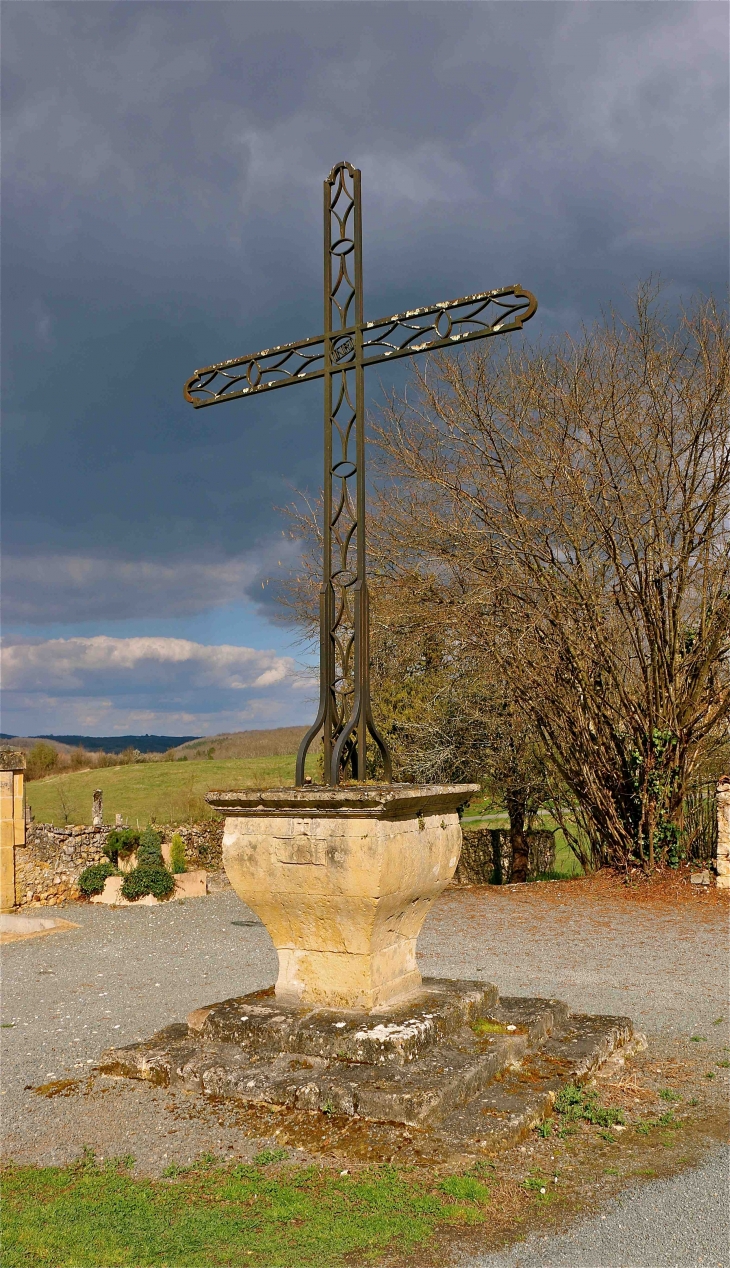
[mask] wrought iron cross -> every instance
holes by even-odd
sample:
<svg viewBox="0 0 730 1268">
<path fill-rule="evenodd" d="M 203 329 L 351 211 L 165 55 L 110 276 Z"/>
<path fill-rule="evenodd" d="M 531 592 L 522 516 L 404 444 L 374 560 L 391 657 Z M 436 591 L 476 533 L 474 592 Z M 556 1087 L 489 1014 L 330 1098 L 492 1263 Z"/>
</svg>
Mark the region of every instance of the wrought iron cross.
<svg viewBox="0 0 730 1268">
<path fill-rule="evenodd" d="M 320 602 L 320 696 L 317 717 L 302 740 L 297 759 L 296 785 L 303 785 L 306 754 L 317 735 L 323 732 L 325 784 L 337 785 L 348 770 L 354 780 L 365 779 L 368 733 L 380 751 L 386 780 L 392 780 L 390 752 L 373 719 L 370 692 L 368 587 L 366 573 L 365 502 L 364 367 L 519 329 L 536 311 L 537 299 L 519 286 L 483 292 L 367 322 L 363 318 L 361 199 L 361 172 L 348 163 L 339 162 L 324 182 L 324 334 L 223 362 L 196 371 L 184 388 L 185 399 L 199 408 L 314 379 L 324 377 L 324 563 Z"/>
</svg>

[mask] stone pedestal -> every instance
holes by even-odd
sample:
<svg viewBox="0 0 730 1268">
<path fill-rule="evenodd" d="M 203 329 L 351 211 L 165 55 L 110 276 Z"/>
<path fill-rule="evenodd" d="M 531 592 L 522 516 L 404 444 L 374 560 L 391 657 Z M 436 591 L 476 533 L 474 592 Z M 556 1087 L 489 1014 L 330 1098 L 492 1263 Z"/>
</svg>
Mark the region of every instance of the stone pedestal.
<svg viewBox="0 0 730 1268">
<path fill-rule="evenodd" d="M 416 963 L 416 940 L 428 912 L 455 872 L 461 846 L 459 811 L 478 790 L 478 786 L 357 785 L 332 788 L 321 786 L 254 791 L 210 792 L 206 799 L 212 807 L 226 815 L 222 854 L 226 872 L 236 893 L 259 916 L 273 940 L 280 961 L 275 997 L 282 1003 L 371 1010 L 414 995 L 421 988 L 421 975 Z"/>
<path fill-rule="evenodd" d="M 16 904 L 15 883 L 15 847 L 25 845 L 24 774 L 26 762 L 25 756 L 20 750 L 0 749 L 0 912 L 10 912 Z"/>
<path fill-rule="evenodd" d="M 288 1114 L 287 1129 L 312 1131 L 302 1120 L 313 1114 L 338 1115 L 428 1133 L 429 1145 L 462 1158 L 464 1150 L 492 1149 L 523 1137 L 550 1112 L 556 1094 L 566 1085 L 585 1081 L 613 1052 L 635 1042 L 630 1018 L 575 1015 L 558 999 L 501 999 L 495 986 L 483 981 L 422 980 L 416 962 L 416 941 L 426 914 L 456 870 L 462 840 L 458 810 L 477 790 L 477 786 L 359 786 L 209 793 L 207 801 L 226 816 L 222 858 L 232 886 L 268 929 L 280 958 L 277 986 L 202 1007 L 147 1040 L 104 1052 L 99 1069 L 106 1076 L 132 1078 Z"/>
<path fill-rule="evenodd" d="M 613 1053 L 633 1043 L 645 1046 L 627 1017 L 575 1015 L 558 999 L 500 998 L 495 986 L 485 982 L 427 979 L 408 1001 L 368 1012 L 282 1004 L 270 989 L 194 1010 L 184 1023 L 171 1024 L 149 1040 L 104 1052 L 100 1072 L 237 1102 L 243 1106 L 275 1106 L 290 1117 L 278 1123 L 296 1131 L 302 1112 L 350 1117 L 419 1129 L 448 1152 L 500 1147 L 523 1137 L 551 1111 L 555 1095 L 568 1084 L 584 1082 Z"/>
</svg>

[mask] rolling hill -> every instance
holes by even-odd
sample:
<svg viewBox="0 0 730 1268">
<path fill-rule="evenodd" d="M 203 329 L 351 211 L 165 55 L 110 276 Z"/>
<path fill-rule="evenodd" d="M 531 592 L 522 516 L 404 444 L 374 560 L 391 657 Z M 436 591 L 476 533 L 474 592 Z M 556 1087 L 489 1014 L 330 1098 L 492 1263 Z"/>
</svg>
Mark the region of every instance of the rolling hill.
<svg viewBox="0 0 730 1268">
<path fill-rule="evenodd" d="M 57 774 L 27 784 L 26 799 L 37 823 L 72 824 L 87 824 L 91 822 L 93 790 L 100 788 L 104 795 L 104 822 L 113 825 L 117 813 L 122 814 L 131 826 L 144 826 L 153 819 L 159 823 L 178 823 L 203 820 L 214 816 L 204 799 L 204 794 L 212 789 L 288 786 L 294 783 L 295 753 L 291 751 L 284 755 L 222 760 L 148 761 L 129 765 Z M 307 764 L 308 773 L 316 774 L 316 758 Z"/>
</svg>

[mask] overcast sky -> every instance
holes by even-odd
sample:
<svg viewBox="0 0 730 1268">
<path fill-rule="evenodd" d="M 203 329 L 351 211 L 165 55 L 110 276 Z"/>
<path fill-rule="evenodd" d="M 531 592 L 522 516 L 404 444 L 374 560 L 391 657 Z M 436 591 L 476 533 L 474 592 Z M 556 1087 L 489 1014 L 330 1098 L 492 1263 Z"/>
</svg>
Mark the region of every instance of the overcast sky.
<svg viewBox="0 0 730 1268">
<path fill-rule="evenodd" d="M 515 282 L 537 293 L 540 309 L 520 340 L 573 329 L 611 303 L 622 306 L 639 279 L 660 272 L 673 299 L 701 289 L 723 295 L 728 281 L 728 6 L 724 3 L 511 0 L 477 3 L 352 2 L 31 3 L 3 7 L 4 641 L 8 658 L 2 730 L 16 734 L 150 732 L 193 734 L 310 721 L 311 696 L 290 631 L 273 623 L 266 582 L 295 562 L 280 508 L 319 486 L 322 457 L 321 382 L 197 412 L 183 402 L 181 385 L 197 366 L 321 331 L 321 180 L 342 157 L 363 169 L 365 318 Z M 371 405 L 388 381 L 371 370 Z"/>
</svg>

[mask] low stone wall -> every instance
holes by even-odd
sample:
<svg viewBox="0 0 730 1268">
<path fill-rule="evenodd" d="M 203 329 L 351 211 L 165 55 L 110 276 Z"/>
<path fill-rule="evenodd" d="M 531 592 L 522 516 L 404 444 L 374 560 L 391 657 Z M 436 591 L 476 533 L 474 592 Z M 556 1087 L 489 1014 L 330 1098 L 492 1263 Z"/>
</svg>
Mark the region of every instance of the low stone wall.
<svg viewBox="0 0 730 1268">
<path fill-rule="evenodd" d="M 104 857 L 102 853 L 109 829 L 94 829 L 84 826 L 58 828 L 44 824 L 30 824 L 26 830 L 26 844 L 15 850 L 15 880 L 16 904 L 23 906 L 37 905 L 52 906 L 81 897 L 77 884 L 79 875 L 86 867 L 98 862 Z"/>
<path fill-rule="evenodd" d="M 185 825 L 175 827 L 158 825 L 158 830 L 163 832 L 165 841 L 170 841 L 174 832 L 178 832 L 184 841 L 186 863 L 192 867 L 204 868 L 209 871 L 219 871 L 223 868 L 222 853 L 222 841 L 225 821 L 222 817 L 204 823 Z"/>
<path fill-rule="evenodd" d="M 501 829 L 463 829 L 462 851 L 454 878 L 454 883 L 463 885 L 496 883 L 505 884 L 510 882 L 512 870 L 512 850 L 508 831 Z M 532 878 L 553 870 L 555 863 L 555 847 L 554 834 L 546 829 L 527 832 L 529 851 L 528 878 Z"/>
<path fill-rule="evenodd" d="M 111 827 L 93 828 L 83 825 L 61 827 L 45 824 L 31 824 L 27 826 L 25 845 L 15 847 L 15 897 L 17 906 L 53 906 L 83 898 L 77 884 L 79 876 L 85 868 L 102 860 L 104 846 Z M 222 819 L 199 824 L 177 826 L 155 825 L 168 843 L 176 831 L 184 841 L 186 863 L 189 867 L 217 871 L 222 868 L 222 839 L 224 823 Z"/>
<path fill-rule="evenodd" d="M 718 821 L 716 870 L 718 888 L 730 889 L 730 776 L 726 776 L 720 779 L 717 789 L 717 813 Z"/>
</svg>

